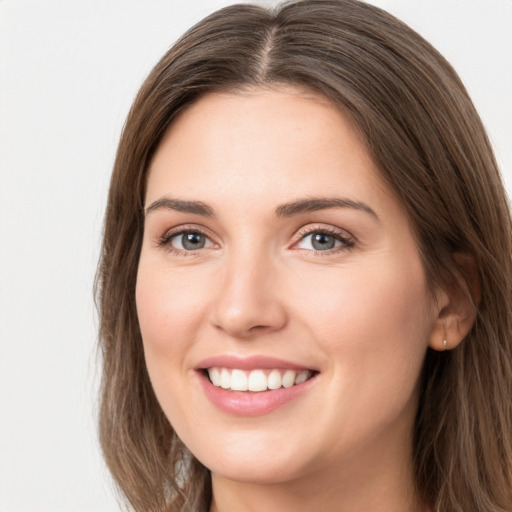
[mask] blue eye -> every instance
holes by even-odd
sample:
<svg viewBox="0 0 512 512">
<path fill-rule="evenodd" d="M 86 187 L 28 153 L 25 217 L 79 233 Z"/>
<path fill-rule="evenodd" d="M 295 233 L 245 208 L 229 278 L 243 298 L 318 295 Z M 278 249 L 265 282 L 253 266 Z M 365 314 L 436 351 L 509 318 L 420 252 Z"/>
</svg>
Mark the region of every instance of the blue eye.
<svg viewBox="0 0 512 512">
<path fill-rule="evenodd" d="M 353 246 L 353 242 L 350 240 L 338 234 L 329 233 L 324 231 L 314 231 L 303 236 L 296 246 L 297 248 L 302 249 L 318 251 L 327 251 L 338 248 L 343 246 L 348 248 Z"/>
<path fill-rule="evenodd" d="M 213 245 L 210 239 L 205 235 L 199 232 L 193 231 L 183 231 L 172 236 L 168 241 L 173 248 L 184 251 L 190 251 L 199 250 Z"/>
</svg>

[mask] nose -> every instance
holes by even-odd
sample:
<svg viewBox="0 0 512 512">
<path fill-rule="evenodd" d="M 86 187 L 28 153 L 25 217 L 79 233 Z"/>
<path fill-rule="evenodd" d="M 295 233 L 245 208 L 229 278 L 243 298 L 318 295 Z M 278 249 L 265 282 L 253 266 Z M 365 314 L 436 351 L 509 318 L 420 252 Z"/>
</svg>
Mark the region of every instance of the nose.
<svg viewBox="0 0 512 512">
<path fill-rule="evenodd" d="M 265 333 L 275 332 L 283 328 L 287 322 L 287 312 L 281 297 L 282 291 L 279 287 L 279 270 L 274 262 L 269 258 L 246 253 L 237 256 L 233 255 L 226 263 L 224 270 L 219 276 L 220 285 L 217 291 L 211 313 L 211 322 L 216 328 L 221 330 L 233 337 L 241 339 L 250 339 Z"/>
</svg>

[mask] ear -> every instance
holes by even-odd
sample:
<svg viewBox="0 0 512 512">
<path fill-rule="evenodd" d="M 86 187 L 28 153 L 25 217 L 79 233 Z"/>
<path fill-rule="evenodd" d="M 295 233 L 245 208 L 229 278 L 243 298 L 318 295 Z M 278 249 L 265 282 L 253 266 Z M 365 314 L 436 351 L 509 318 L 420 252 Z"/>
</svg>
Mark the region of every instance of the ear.
<svg viewBox="0 0 512 512">
<path fill-rule="evenodd" d="M 455 348 L 463 341 L 475 322 L 477 307 L 481 298 L 481 290 L 478 270 L 473 256 L 465 253 L 454 253 L 453 257 L 456 269 L 445 287 L 441 288 L 436 295 L 436 302 L 435 306 L 436 315 L 430 337 L 429 346 L 435 350 L 442 351 Z"/>
</svg>

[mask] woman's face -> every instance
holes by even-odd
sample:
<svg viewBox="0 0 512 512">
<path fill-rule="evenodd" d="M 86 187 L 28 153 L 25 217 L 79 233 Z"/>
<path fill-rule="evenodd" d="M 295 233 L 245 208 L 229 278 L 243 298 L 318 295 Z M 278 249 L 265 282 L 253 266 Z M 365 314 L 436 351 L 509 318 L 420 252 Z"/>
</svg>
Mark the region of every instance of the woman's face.
<svg viewBox="0 0 512 512">
<path fill-rule="evenodd" d="M 349 475 L 360 467 L 385 468 L 390 458 L 399 465 L 410 458 L 411 431 L 417 406 L 418 378 L 437 312 L 429 299 L 424 272 L 405 212 L 382 180 L 348 117 L 318 96 L 289 88 L 277 91 L 255 89 L 241 93 L 206 95 L 183 113 L 172 125 L 160 145 L 151 164 L 147 188 L 145 228 L 137 282 L 136 301 L 148 370 L 157 398 L 177 434 L 196 457 L 216 475 L 231 479 L 264 483 L 288 481 L 336 469 Z"/>
</svg>

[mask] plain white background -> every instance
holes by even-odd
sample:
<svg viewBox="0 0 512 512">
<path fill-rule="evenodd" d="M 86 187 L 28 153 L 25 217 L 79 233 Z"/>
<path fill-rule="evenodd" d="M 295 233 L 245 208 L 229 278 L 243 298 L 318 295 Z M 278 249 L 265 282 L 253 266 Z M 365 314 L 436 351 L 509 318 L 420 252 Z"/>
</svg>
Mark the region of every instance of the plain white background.
<svg viewBox="0 0 512 512">
<path fill-rule="evenodd" d="M 114 512 L 120 510 L 100 456 L 96 438 L 96 392 L 99 369 L 95 352 L 96 322 L 92 291 L 109 176 L 119 135 L 129 106 L 146 74 L 176 38 L 199 19 L 219 7 L 233 2 L 217 0 L 158 1 L 26 0 L 0 0 L 0 512 Z M 456 67 L 479 110 L 493 142 L 508 188 L 512 191 L 512 0 L 371 0 L 395 14 L 431 41 Z"/>
</svg>

